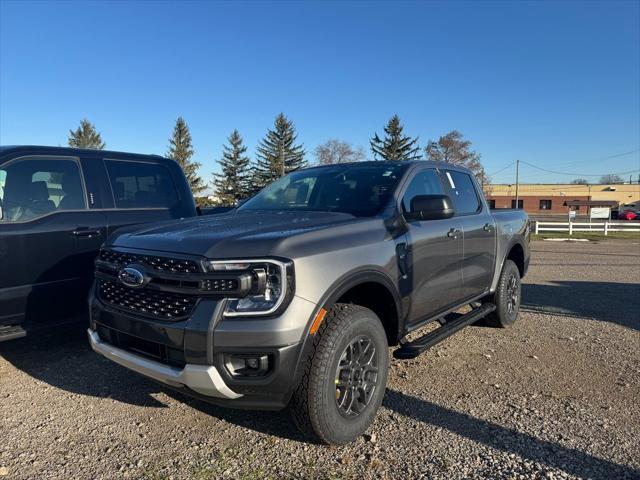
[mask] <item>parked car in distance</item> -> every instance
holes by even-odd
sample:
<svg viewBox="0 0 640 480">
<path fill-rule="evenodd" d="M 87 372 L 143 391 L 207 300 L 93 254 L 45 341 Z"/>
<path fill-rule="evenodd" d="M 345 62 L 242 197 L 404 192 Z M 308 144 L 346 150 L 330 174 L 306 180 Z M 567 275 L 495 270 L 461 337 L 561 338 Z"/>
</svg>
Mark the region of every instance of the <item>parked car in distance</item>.
<svg viewBox="0 0 640 480">
<path fill-rule="evenodd" d="M 632 210 L 624 210 L 618 214 L 618 219 L 622 220 L 626 220 L 628 221 L 636 219 L 638 216 L 638 214 Z"/>
<path fill-rule="evenodd" d="M 483 318 L 491 325 L 505 327 L 516 321 L 521 297 L 520 280 L 529 266 L 529 221 L 524 210 L 490 211 L 472 172 L 452 165 L 420 162 L 364 162 L 310 168 L 291 173 L 273 183 L 233 211 L 214 216 L 126 228 L 109 238 L 96 261 L 96 282 L 90 294 L 90 343 L 95 351 L 120 364 L 195 397 L 223 405 L 259 409 L 281 409 L 288 405 L 299 428 L 311 437 L 327 443 L 342 444 L 352 441 L 370 426 L 384 394 L 389 364 L 388 346 L 396 346 L 396 358 L 412 358 L 462 328 Z M 441 326 L 410 342 L 408 334 L 433 321 Z M 456 312 L 470 305 L 468 312 Z"/>
<path fill-rule="evenodd" d="M 120 227 L 132 224 L 196 216 L 196 207 L 185 176 L 176 162 L 157 156 L 108 151 L 32 146 L 0 147 L 0 341 L 21 337 L 28 332 L 79 316 L 86 311 L 88 290 L 93 279 L 94 260 L 107 236 Z"/>
</svg>

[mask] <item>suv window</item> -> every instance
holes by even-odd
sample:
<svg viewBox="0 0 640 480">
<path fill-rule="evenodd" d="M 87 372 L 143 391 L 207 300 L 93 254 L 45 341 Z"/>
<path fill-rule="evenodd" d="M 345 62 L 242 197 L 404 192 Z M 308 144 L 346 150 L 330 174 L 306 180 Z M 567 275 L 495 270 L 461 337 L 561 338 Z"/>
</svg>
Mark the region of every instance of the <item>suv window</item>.
<svg viewBox="0 0 640 480">
<path fill-rule="evenodd" d="M 127 161 L 105 160 L 114 197 L 116 208 L 128 209 L 143 208 L 168 208 L 174 205 L 179 198 L 167 167 L 158 164 Z"/>
<path fill-rule="evenodd" d="M 446 175 L 450 185 L 457 215 L 462 215 L 475 213 L 480 210 L 481 204 L 471 176 L 465 173 L 456 171 L 447 171 Z"/>
<path fill-rule="evenodd" d="M 402 199 L 402 205 L 405 212 L 410 212 L 411 201 L 415 196 L 422 195 L 431 195 L 444 194 L 443 187 L 439 176 L 435 169 L 426 169 L 417 173 L 409 185 Z"/>
<path fill-rule="evenodd" d="M 54 212 L 68 210 L 82 210 L 86 209 L 85 195 L 77 162 L 70 159 L 64 159 L 24 158 L 8 164 L 0 168 L 0 222 L 20 222 L 35 219 Z"/>
</svg>

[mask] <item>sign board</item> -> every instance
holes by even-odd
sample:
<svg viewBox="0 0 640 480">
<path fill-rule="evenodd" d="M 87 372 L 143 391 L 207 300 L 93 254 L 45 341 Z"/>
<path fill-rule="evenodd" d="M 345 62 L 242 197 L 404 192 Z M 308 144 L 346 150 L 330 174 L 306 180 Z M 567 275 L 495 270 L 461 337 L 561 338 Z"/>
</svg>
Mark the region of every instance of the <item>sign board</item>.
<svg viewBox="0 0 640 480">
<path fill-rule="evenodd" d="M 569 221 L 574 220 L 576 217 L 576 211 L 574 210 L 569 210 L 568 214 L 569 218 Z"/>
<path fill-rule="evenodd" d="M 590 218 L 595 219 L 609 219 L 611 214 L 611 209 L 608 207 L 592 207 L 590 210 Z"/>
</svg>

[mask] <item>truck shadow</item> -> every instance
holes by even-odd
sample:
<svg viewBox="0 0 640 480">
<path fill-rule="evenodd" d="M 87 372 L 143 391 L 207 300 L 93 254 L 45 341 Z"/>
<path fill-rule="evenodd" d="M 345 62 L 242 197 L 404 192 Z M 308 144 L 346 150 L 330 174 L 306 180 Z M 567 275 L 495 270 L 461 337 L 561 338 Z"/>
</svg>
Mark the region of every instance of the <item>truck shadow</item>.
<svg viewBox="0 0 640 480">
<path fill-rule="evenodd" d="M 640 285 L 636 283 L 596 282 L 586 281 L 554 281 L 547 284 L 531 284 L 523 283 L 522 288 L 522 302 L 521 307 L 524 311 L 581 318 L 592 318 L 596 320 L 619 324 L 625 327 L 640 330 Z"/>
<path fill-rule="evenodd" d="M 539 439 L 527 434 L 480 419 L 392 389 L 387 389 L 383 403 L 384 407 L 397 413 L 433 427 L 441 428 L 472 441 L 508 453 L 513 453 L 525 459 L 552 467 L 579 477 L 597 479 L 628 478 L 638 478 L 640 472 L 630 467 L 599 458 L 577 449 L 566 447 L 553 442 Z M 249 429 L 291 440 L 302 442 L 310 441 L 297 431 L 286 411 L 265 413 L 227 409 L 189 398 L 175 392 L 168 392 L 175 400 L 186 402 L 189 406 L 209 415 Z"/>
<path fill-rule="evenodd" d="M 455 411 L 415 397 L 409 396 L 397 391 L 388 389 L 382 405 L 400 414 L 433 426 L 442 428 L 452 433 L 492 448 L 508 453 L 513 453 L 525 459 L 543 464 L 582 478 L 602 479 L 625 478 L 638 478 L 640 471 L 597 457 L 576 449 L 562 446 L 556 443 L 536 438 L 530 435 Z"/>
<path fill-rule="evenodd" d="M 139 406 L 166 407 L 154 398 L 149 394 L 162 390 L 159 386 L 154 389 L 144 388 L 141 383 L 154 387 L 153 383 L 136 375 L 93 352 L 88 343 L 86 331 L 86 322 L 61 326 L 53 331 L 40 332 L 36 335 L 0 344 L 0 355 L 17 369 L 42 382 L 63 390 L 82 395 L 107 398 Z"/>
<path fill-rule="evenodd" d="M 309 441 L 297 431 L 287 411 L 271 412 L 261 412 L 227 409 L 185 396 L 161 385 L 146 379 L 95 354 L 87 344 L 85 332 L 83 326 L 68 326 L 56 333 L 0 344 L 0 355 L 17 368 L 38 380 L 57 388 L 77 394 L 112 399 L 119 402 L 144 407 L 167 408 L 167 422 L 171 422 L 171 415 L 167 405 L 153 396 L 158 393 L 163 393 L 209 416 L 247 429 L 299 442 Z M 383 406 L 399 414 L 431 426 L 442 428 L 454 434 L 495 449 L 516 454 L 524 458 L 563 470 L 573 475 L 594 478 L 638 478 L 640 472 L 628 467 L 595 457 L 579 450 L 536 438 L 530 435 L 477 418 L 392 389 L 387 389 Z"/>
</svg>

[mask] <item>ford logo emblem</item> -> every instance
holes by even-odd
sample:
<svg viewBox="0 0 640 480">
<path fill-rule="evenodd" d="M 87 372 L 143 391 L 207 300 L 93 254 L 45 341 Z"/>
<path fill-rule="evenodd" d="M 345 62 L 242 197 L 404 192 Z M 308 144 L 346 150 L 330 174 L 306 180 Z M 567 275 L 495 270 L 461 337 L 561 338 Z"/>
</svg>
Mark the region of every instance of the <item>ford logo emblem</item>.
<svg viewBox="0 0 640 480">
<path fill-rule="evenodd" d="M 137 288 L 144 286 L 146 282 L 145 275 L 141 271 L 136 268 L 132 267 L 125 267 L 119 272 L 118 277 L 121 283 L 128 287 Z"/>
</svg>

